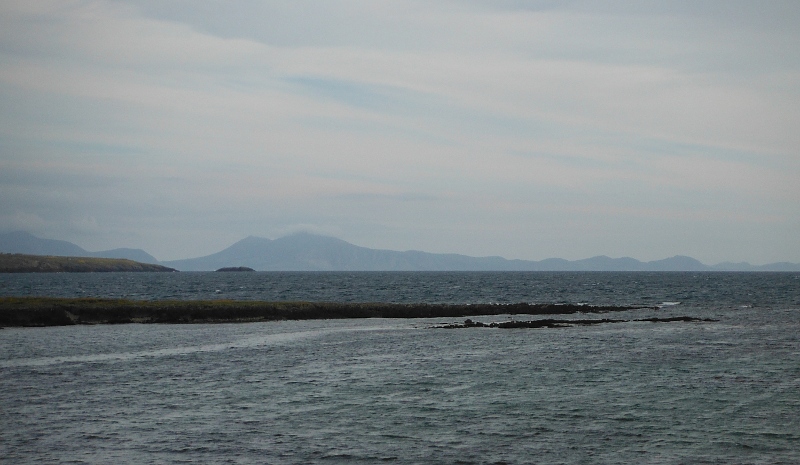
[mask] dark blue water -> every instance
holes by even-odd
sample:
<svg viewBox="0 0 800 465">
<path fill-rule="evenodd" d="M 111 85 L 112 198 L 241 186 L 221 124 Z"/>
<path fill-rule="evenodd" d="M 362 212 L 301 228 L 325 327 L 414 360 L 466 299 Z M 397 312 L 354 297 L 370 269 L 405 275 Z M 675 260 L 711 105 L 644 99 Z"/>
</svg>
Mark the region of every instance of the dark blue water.
<svg viewBox="0 0 800 465">
<path fill-rule="evenodd" d="M 280 300 L 434 302 L 564 302 L 653 304 L 661 308 L 622 312 L 624 318 L 683 315 L 717 318 L 717 323 L 624 323 L 554 329 L 431 329 L 432 325 L 449 320 L 353 320 L 194 325 L 136 325 L 6 329 L 0 331 L 0 462 L 13 463 L 501 463 L 797 464 L 800 456 L 800 276 L 788 273 L 271 273 L 242 274 L 182 273 L 174 274 L 0 275 L 0 294 L 192 299 L 218 298 Z M 482 317 L 493 322 L 508 316 Z"/>
<path fill-rule="evenodd" d="M 114 273 L 0 274 L 0 296 L 106 297 L 150 300 L 157 299 L 178 299 L 183 300 L 218 299 L 284 301 L 482 303 L 568 303 L 657 305 L 663 302 L 681 302 L 685 305 L 718 307 L 741 306 L 800 306 L 800 273 L 697 273 L 685 272 L 637 273 L 613 272 L 300 272 L 216 273 L 212 272 L 185 272 L 181 273 Z"/>
</svg>

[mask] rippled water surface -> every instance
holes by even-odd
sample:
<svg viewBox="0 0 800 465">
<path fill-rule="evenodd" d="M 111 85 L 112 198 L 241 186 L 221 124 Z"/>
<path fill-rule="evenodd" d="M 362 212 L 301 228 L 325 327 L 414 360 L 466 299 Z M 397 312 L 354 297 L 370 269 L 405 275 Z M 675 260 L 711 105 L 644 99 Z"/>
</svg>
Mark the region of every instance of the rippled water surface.
<svg viewBox="0 0 800 465">
<path fill-rule="evenodd" d="M 432 325 L 453 320 L 338 320 L 209 325 L 133 325 L 3 329 L 0 337 L 0 462 L 13 463 L 616 463 L 800 464 L 800 280 L 794 274 L 462 273 L 261 273 L 220 276 L 208 272 L 162 275 L 0 275 L 0 294 L 91 295 L 137 298 L 246 298 L 272 300 L 645 303 L 661 307 L 619 313 L 620 318 L 684 315 L 715 318 L 717 323 L 623 323 L 553 329 L 431 329 Z M 482 321 L 498 321 L 509 316 L 493 316 Z"/>
<path fill-rule="evenodd" d="M 183 272 L 179 273 L 108 273 L 0 274 L 0 296 L 109 297 L 135 299 L 180 299 L 184 300 L 217 299 L 283 301 L 390 302 L 440 302 L 447 303 L 522 302 L 614 304 L 636 304 L 655 305 L 666 301 L 708 306 L 771 305 L 800 305 L 800 273 L 711 273 L 537 272 L 266 272 L 244 273 Z"/>
</svg>

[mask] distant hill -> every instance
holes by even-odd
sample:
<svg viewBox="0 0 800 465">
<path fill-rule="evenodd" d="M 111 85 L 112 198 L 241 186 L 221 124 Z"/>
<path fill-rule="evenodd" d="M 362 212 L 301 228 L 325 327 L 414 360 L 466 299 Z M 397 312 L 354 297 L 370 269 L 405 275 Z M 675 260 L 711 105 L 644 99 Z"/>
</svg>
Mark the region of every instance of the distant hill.
<svg viewBox="0 0 800 465">
<path fill-rule="evenodd" d="M 690 257 L 680 256 L 648 262 L 642 262 L 629 257 L 617 258 L 601 256 L 575 261 L 554 258 L 540 261 L 510 260 L 500 257 L 474 257 L 456 254 L 437 254 L 418 251 L 396 251 L 366 248 L 354 245 L 340 239 L 307 233 L 300 233 L 273 240 L 250 236 L 217 253 L 200 258 L 163 262 L 163 264 L 184 271 L 208 271 L 226 267 L 245 266 L 261 271 L 717 271 L 716 267 L 706 265 Z M 733 271 L 800 271 L 800 264 L 781 263 L 756 267 L 746 264 L 736 264 L 736 269 L 724 268 L 718 270 Z"/>
<path fill-rule="evenodd" d="M 71 256 L 88 256 L 88 252 L 75 244 L 65 241 L 60 240 L 42 239 L 26 232 L 19 232 L 0 234 L 0 252 L 5 253 L 16 253 L 36 255 Z"/>
<path fill-rule="evenodd" d="M 120 248 L 106 251 L 90 252 L 70 242 L 61 240 L 43 239 L 26 232 L 17 231 L 8 233 L 0 234 L 0 253 L 11 253 L 72 257 L 88 257 L 105 258 L 126 259 L 143 263 L 156 264 L 160 263 L 155 257 L 140 249 Z"/>
<path fill-rule="evenodd" d="M 91 257 L 125 259 L 145 263 L 158 264 L 159 262 L 157 259 L 143 250 L 139 249 L 125 248 L 119 248 L 110 250 L 97 252 L 89 252 Z"/>
<path fill-rule="evenodd" d="M 248 237 L 217 253 L 201 258 L 163 262 L 168 266 L 187 271 L 213 270 L 224 267 L 237 266 L 246 266 L 261 271 L 355 271 L 430 270 L 461 270 L 514 269 L 513 262 L 497 257 L 477 258 L 453 254 L 434 254 L 416 251 L 401 252 L 373 249 L 357 246 L 336 238 L 305 233 L 300 233 L 274 240 L 255 237 Z"/>
</svg>

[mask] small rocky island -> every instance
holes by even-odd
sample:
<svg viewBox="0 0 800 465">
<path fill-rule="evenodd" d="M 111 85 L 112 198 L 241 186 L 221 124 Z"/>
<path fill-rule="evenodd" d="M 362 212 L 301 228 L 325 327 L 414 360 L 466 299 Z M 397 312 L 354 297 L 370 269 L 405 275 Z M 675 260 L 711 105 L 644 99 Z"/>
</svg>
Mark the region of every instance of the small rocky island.
<svg viewBox="0 0 800 465">
<path fill-rule="evenodd" d="M 22 254 L 11 254 L 1 253 L 0 258 L 0 273 L 37 273 L 70 272 L 177 272 L 175 269 L 155 264 L 143 263 L 125 259 L 119 259 L 83 257 L 46 256 Z"/>
<path fill-rule="evenodd" d="M 255 270 L 251 268 L 247 267 L 242 266 L 238 267 L 225 267 L 215 270 L 218 272 L 254 272 Z"/>
</svg>

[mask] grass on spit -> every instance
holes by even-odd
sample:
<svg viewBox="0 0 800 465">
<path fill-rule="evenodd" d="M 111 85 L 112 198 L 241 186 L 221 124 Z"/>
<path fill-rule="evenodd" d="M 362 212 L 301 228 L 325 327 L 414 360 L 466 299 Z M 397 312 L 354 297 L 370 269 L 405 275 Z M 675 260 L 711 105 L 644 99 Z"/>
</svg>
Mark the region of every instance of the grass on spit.
<svg viewBox="0 0 800 465">
<path fill-rule="evenodd" d="M 67 272 L 171 272 L 176 270 L 164 266 L 138 262 L 126 259 L 83 257 L 45 256 L 22 254 L 11 254 L 1 253 L 0 258 L 0 273 L 34 273 Z"/>
<path fill-rule="evenodd" d="M 415 304 L 304 302 L 280 302 L 213 300 L 171 300 L 145 301 L 118 299 L 79 298 L 15 297 L 0 298 L 0 326 L 53 326 L 83 324 L 163 323 L 203 323 L 322 319 L 375 318 L 426 318 L 510 314 L 548 315 L 580 313 L 602 313 L 627 310 L 637 307 L 539 304 Z"/>
</svg>

